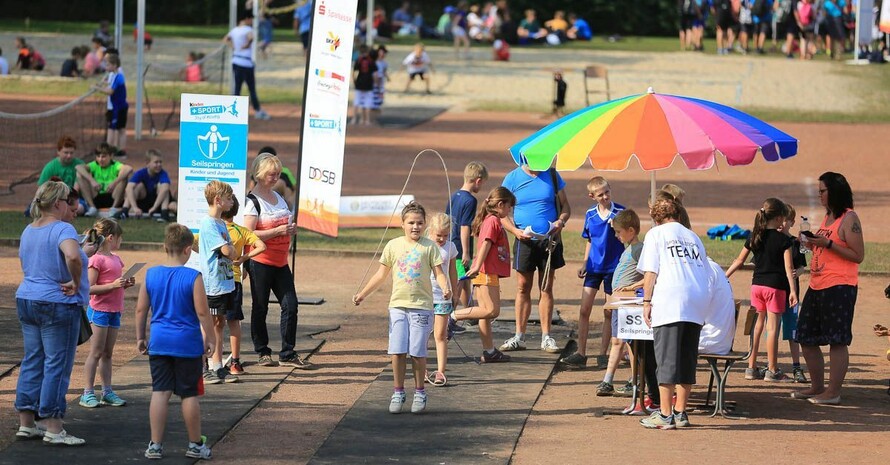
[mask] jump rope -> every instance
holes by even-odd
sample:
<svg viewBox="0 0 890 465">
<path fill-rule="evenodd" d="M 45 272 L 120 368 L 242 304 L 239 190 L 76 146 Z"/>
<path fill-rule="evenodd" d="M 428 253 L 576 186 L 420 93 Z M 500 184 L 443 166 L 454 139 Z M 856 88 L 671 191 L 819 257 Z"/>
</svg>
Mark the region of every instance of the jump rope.
<svg viewBox="0 0 890 465">
<path fill-rule="evenodd" d="M 428 148 L 422 150 L 416 154 L 412 163 L 404 184 L 401 190 L 397 201 L 395 204 L 383 233 L 372 257 L 360 281 L 355 293 L 360 292 L 370 271 L 377 259 L 393 218 L 395 217 L 416 165 L 421 156 L 427 153 L 435 154 L 441 162 L 445 176 L 448 196 L 448 210 L 453 212 L 451 201 L 452 191 L 448 174 L 448 170 L 444 159 L 440 153 L 434 149 Z M 480 362 L 467 354 L 456 339 L 453 336 L 452 339 L 463 354 L 465 358 L 479 365 Z M 454 237 L 449 237 L 450 241 Z M 452 292 L 456 291 L 452 288 Z"/>
</svg>

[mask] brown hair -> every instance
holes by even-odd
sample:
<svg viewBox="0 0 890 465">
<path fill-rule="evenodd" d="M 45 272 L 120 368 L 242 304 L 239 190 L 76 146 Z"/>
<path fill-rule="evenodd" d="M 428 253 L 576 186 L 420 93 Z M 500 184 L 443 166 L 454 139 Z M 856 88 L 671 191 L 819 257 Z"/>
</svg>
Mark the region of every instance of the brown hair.
<svg viewBox="0 0 890 465">
<path fill-rule="evenodd" d="M 221 216 L 223 219 L 230 220 L 234 218 L 238 214 L 239 210 L 239 202 L 236 196 L 232 196 L 233 203 L 232 207 L 226 211 L 222 212 Z"/>
<path fill-rule="evenodd" d="M 482 224 L 487 216 L 495 214 L 494 210 L 501 201 L 513 207 L 516 203 L 516 199 L 513 193 L 507 187 L 499 186 L 492 189 L 480 207 L 476 215 L 472 224 L 472 234 L 477 237 L 480 232 Z"/>
<path fill-rule="evenodd" d="M 755 216 L 754 225 L 750 237 L 751 250 L 758 250 L 763 244 L 763 235 L 768 222 L 779 217 L 784 217 L 785 213 L 785 205 L 779 198 L 769 198 L 764 201 L 762 206 Z"/>
<path fill-rule="evenodd" d="M 401 220 L 404 221 L 407 215 L 413 213 L 420 214 L 426 221 L 426 213 L 425 209 L 421 204 L 413 200 L 405 205 L 402 210 L 401 215 Z"/>
<path fill-rule="evenodd" d="M 663 199 L 661 200 L 657 200 L 650 208 L 650 217 L 658 224 L 662 224 L 667 219 L 678 220 L 683 207 L 678 201 L 671 199 Z"/>
<path fill-rule="evenodd" d="M 157 149 L 150 149 L 146 150 L 145 155 L 145 159 L 146 163 L 147 163 L 151 162 L 152 158 L 158 158 L 162 160 L 163 162 L 163 157 L 161 152 Z"/>
<path fill-rule="evenodd" d="M 177 254 L 186 248 L 191 248 L 194 241 L 194 236 L 190 229 L 183 225 L 176 223 L 171 223 L 166 228 L 165 233 L 164 246 L 165 250 L 168 255 Z"/>
<path fill-rule="evenodd" d="M 64 148 L 68 147 L 76 149 L 77 147 L 76 141 L 71 137 L 67 135 L 63 135 L 58 139 L 57 144 L 57 148 L 58 152 Z"/>
<path fill-rule="evenodd" d="M 633 229 L 638 235 L 640 232 L 640 219 L 636 212 L 632 209 L 626 209 L 617 213 L 615 217 L 612 220 L 612 226 L 624 229 Z"/>
<path fill-rule="evenodd" d="M 675 184 L 668 183 L 662 186 L 660 190 L 669 193 L 682 205 L 685 197 L 686 193 L 682 188 Z"/>
</svg>

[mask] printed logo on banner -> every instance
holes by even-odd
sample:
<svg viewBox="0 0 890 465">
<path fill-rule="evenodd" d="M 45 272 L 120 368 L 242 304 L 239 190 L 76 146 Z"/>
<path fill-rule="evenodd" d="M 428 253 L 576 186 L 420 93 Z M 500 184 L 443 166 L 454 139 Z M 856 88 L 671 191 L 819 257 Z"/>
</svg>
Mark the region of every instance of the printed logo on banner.
<svg viewBox="0 0 890 465">
<path fill-rule="evenodd" d="M 342 95 L 343 88 L 341 84 L 335 81 L 322 80 L 318 80 L 316 83 L 316 87 L 318 91 L 336 96 L 338 97 Z"/>
<path fill-rule="evenodd" d="M 222 105 L 206 105 L 201 102 L 189 102 L 189 112 L 191 116 L 214 115 L 219 115 L 227 112 L 236 117 L 238 116 L 237 105 L 237 100 L 228 106 Z"/>
<path fill-rule="evenodd" d="M 338 121 L 332 117 L 324 117 L 318 114 L 310 113 L 309 116 L 309 128 L 322 131 L 334 131 L 341 135 L 343 130 L 342 117 Z"/>
<path fill-rule="evenodd" d="M 314 166 L 310 166 L 308 175 L 310 180 L 332 185 L 336 182 L 336 172 L 329 170 L 323 170 Z"/>
<path fill-rule="evenodd" d="M 340 39 L 338 35 L 331 31 L 328 31 L 328 36 L 325 40 L 325 44 L 327 45 L 330 52 L 336 52 L 340 45 Z"/>
<path fill-rule="evenodd" d="M 231 138 L 223 134 L 216 125 L 210 125 L 206 133 L 202 135 L 198 135 L 196 142 L 203 156 L 211 160 L 219 159 L 227 152 Z"/>
<path fill-rule="evenodd" d="M 344 22 L 352 24 L 355 22 L 354 16 L 331 9 L 328 8 L 323 0 L 322 0 L 318 8 L 319 15 L 324 16 Z"/>
<path fill-rule="evenodd" d="M 322 78 L 336 80 L 342 82 L 346 82 L 346 77 L 340 74 L 330 71 L 322 69 L 316 68 L 315 70 L 315 74 Z"/>
</svg>

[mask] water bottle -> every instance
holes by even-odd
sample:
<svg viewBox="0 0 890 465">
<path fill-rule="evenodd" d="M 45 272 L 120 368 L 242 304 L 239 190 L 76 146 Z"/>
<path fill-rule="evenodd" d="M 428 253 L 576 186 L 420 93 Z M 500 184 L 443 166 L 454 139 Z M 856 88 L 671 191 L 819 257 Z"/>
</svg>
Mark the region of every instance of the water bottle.
<svg viewBox="0 0 890 465">
<path fill-rule="evenodd" d="M 802 233 L 805 231 L 809 232 L 811 229 L 810 224 L 807 217 L 801 215 L 801 222 L 798 230 Z M 801 241 L 800 249 L 800 253 L 805 254 L 808 250 L 805 244 L 807 240 L 806 236 L 800 233 L 800 243 Z"/>
</svg>

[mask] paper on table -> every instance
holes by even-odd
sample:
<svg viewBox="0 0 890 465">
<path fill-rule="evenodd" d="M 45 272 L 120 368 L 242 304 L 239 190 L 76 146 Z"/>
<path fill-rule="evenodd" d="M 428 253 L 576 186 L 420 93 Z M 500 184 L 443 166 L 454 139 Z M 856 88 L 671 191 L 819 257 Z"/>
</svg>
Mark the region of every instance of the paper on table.
<svg viewBox="0 0 890 465">
<path fill-rule="evenodd" d="M 131 266 L 122 277 L 121 279 L 126 280 L 134 277 L 147 263 L 142 262 L 138 262 Z"/>
<path fill-rule="evenodd" d="M 550 222 L 548 231 L 544 234 L 538 233 L 532 230 L 530 225 L 526 226 L 523 232 L 534 240 L 544 240 L 548 238 L 555 227 L 555 222 Z"/>
<path fill-rule="evenodd" d="M 618 297 L 608 302 L 613 305 L 634 304 L 643 304 L 643 297 Z"/>
</svg>

